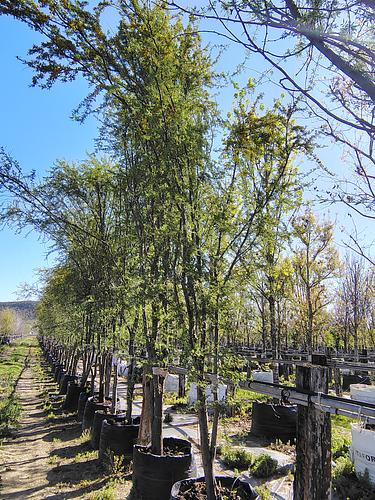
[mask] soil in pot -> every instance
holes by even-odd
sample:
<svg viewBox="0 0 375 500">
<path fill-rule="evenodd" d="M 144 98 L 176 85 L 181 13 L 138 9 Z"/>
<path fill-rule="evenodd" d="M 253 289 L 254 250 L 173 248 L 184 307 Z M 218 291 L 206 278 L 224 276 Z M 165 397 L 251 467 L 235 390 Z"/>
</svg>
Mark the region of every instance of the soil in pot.
<svg viewBox="0 0 375 500">
<path fill-rule="evenodd" d="M 217 499 L 234 500 L 254 500 L 259 498 L 257 494 L 250 484 L 237 478 L 220 476 L 215 478 L 217 487 Z M 204 477 L 181 480 L 174 484 L 171 491 L 170 500 L 206 500 L 206 486 Z"/>
<path fill-rule="evenodd" d="M 186 440 L 174 438 L 163 438 L 163 447 L 166 453 L 161 456 L 152 454 L 149 447 L 138 445 L 134 445 L 133 458 L 133 487 L 136 495 L 140 496 L 144 500 L 169 500 L 172 486 L 176 482 L 194 476 L 196 472 L 194 457 L 192 453 L 191 444 Z M 172 450 L 174 450 L 175 455 L 171 455 Z"/>
<path fill-rule="evenodd" d="M 99 459 L 104 465 L 108 465 L 111 461 L 114 455 L 121 456 L 126 460 L 131 460 L 133 453 L 133 447 L 137 439 L 139 431 L 139 419 L 133 419 L 133 424 L 127 424 L 126 419 L 124 414 L 110 417 L 103 419 L 100 435 L 99 448 Z"/>
</svg>

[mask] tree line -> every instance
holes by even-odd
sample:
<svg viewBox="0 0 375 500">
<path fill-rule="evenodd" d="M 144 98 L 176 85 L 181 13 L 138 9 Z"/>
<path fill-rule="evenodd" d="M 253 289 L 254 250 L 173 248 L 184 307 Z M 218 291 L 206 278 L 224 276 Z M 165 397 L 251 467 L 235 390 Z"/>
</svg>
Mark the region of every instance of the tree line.
<svg viewBox="0 0 375 500">
<path fill-rule="evenodd" d="M 47 237 L 58 258 L 55 266 L 44 272 L 42 294 L 37 314 L 40 333 L 72 347 L 123 350 L 132 358 L 137 354 L 144 358 L 143 403 L 140 442 L 151 442 L 154 453 L 162 453 L 161 422 L 157 415 L 161 376 L 152 372 L 152 366 L 168 366 L 178 351 L 180 362 L 189 367 L 198 386 L 198 411 L 203 460 L 209 498 L 214 498 L 213 465 L 215 451 L 218 410 L 209 436 L 204 373 L 224 374 L 234 363 L 222 345 L 240 342 L 270 345 L 276 357 L 281 347 L 296 346 L 310 351 L 323 344 L 357 348 L 374 341 L 374 273 L 355 258 L 341 265 L 333 240 L 333 223 L 317 219 L 310 207 L 303 205 L 303 190 L 306 180 L 297 167 L 302 159 L 314 159 L 315 136 L 298 123 L 296 102 L 277 98 L 269 109 L 265 107 L 252 82 L 235 93 L 232 113 L 223 119 L 212 96 L 218 80 L 207 48 L 203 47 L 195 21 L 170 11 L 164 2 L 116 2 L 118 24 L 115 32 L 104 29 L 101 18 L 108 5 L 105 1 L 90 10 L 85 2 L 46 0 L 38 2 L 0 2 L 0 12 L 13 15 L 43 35 L 43 42 L 31 48 L 28 64 L 34 71 L 33 83 L 48 88 L 58 81 L 67 82 L 83 74 L 92 90 L 76 113 L 83 120 L 89 113 L 99 114 L 102 125 L 99 136 L 100 155 L 90 155 L 80 163 L 58 161 L 42 181 L 26 173 L 3 149 L 0 154 L 1 187 L 13 196 L 2 205 L 1 219 L 20 227 L 31 226 Z M 332 282 L 336 278 L 337 288 L 334 301 Z"/>
</svg>

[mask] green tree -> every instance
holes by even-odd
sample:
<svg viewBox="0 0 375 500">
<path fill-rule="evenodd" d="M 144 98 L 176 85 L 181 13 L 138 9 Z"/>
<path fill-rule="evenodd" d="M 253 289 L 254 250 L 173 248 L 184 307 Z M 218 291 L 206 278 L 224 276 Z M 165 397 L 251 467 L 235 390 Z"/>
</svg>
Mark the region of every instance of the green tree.
<svg viewBox="0 0 375 500">
<path fill-rule="evenodd" d="M 16 319 L 15 314 L 13 310 L 9 308 L 5 308 L 5 309 L 0 310 L 0 334 L 5 337 L 11 337 L 13 333 L 14 335 L 16 324 Z"/>
<path fill-rule="evenodd" d="M 307 209 L 304 213 L 293 220 L 294 236 L 299 245 L 294 251 L 294 260 L 296 295 L 301 309 L 302 330 L 305 334 L 306 346 L 310 354 L 316 343 L 314 335 L 314 322 L 317 318 L 319 312 L 329 303 L 326 286 L 326 281 L 338 274 L 339 268 L 338 253 L 333 244 L 333 224 L 329 222 L 319 223 L 311 210 Z"/>
</svg>

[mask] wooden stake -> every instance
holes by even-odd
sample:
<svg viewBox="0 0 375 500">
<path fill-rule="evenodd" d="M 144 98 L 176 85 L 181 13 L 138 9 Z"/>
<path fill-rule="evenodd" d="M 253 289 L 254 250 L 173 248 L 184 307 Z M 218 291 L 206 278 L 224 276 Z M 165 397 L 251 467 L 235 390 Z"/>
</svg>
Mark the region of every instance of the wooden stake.
<svg viewBox="0 0 375 500">
<path fill-rule="evenodd" d="M 294 500 L 327 500 L 331 498 L 331 426 L 330 415 L 309 404 L 306 408 L 298 404 L 296 459 L 296 469 L 294 483 Z M 328 368 L 315 366 L 303 367 L 298 366 L 296 374 L 296 387 L 307 391 L 328 393 Z M 312 364 L 326 364 L 326 356 L 312 356 Z"/>
</svg>

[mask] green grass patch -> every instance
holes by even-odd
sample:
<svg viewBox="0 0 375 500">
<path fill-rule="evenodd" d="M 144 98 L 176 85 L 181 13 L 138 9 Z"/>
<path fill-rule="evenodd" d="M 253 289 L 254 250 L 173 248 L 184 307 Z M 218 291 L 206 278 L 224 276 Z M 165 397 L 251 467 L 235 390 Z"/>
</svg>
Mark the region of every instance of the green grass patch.
<svg viewBox="0 0 375 500">
<path fill-rule="evenodd" d="M 354 420 L 343 416 L 337 415 L 331 415 L 332 431 L 332 443 L 331 447 L 332 451 L 332 457 L 334 461 L 340 457 L 349 457 L 349 447 L 351 443 L 351 424 Z"/>
<path fill-rule="evenodd" d="M 0 365 L 0 437 L 5 436 L 10 434 L 12 428 L 17 427 L 18 422 L 21 412 L 21 406 L 18 398 L 15 392 L 15 385 L 22 372 L 25 367 L 25 361 L 31 349 L 36 349 L 37 344 L 35 338 L 30 338 L 17 341 L 9 345 L 3 347 L 1 354 L 2 358 Z"/>
</svg>

